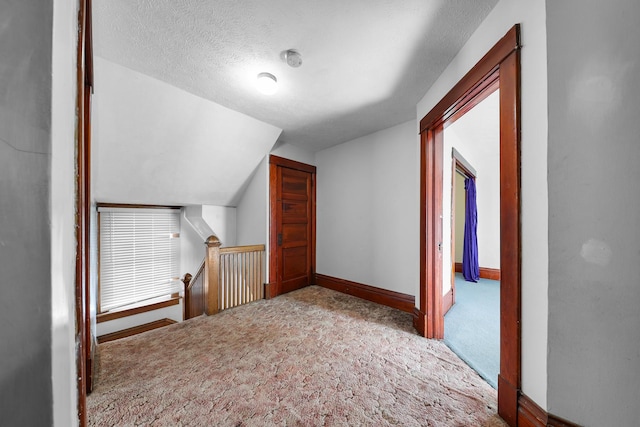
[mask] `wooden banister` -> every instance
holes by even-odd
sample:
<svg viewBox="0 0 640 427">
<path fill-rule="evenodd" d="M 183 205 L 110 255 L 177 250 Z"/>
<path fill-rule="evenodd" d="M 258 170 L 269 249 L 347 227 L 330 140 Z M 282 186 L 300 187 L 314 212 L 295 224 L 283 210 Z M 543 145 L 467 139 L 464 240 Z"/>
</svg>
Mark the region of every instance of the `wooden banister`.
<svg viewBox="0 0 640 427">
<path fill-rule="evenodd" d="M 207 315 L 216 314 L 219 310 L 218 296 L 219 294 L 219 273 L 220 249 L 221 243 L 217 236 L 213 235 L 207 239 L 205 243 L 207 247 L 206 249 L 204 277 L 205 283 L 205 311 Z"/>
<path fill-rule="evenodd" d="M 220 254 L 240 253 L 265 251 L 265 245 L 248 245 L 246 246 L 242 246 L 228 247 L 220 248 Z"/>
<path fill-rule="evenodd" d="M 220 302 L 220 309 L 226 309 L 258 300 L 264 298 L 263 268 L 265 249 L 265 245 L 252 245 L 248 246 L 244 246 L 224 248 L 220 249 Z"/>
<path fill-rule="evenodd" d="M 194 277 L 187 272 L 182 280 L 184 284 L 183 317 L 183 321 L 200 315 L 205 314 L 204 281 L 204 277 L 205 261 L 204 258 Z"/>
<path fill-rule="evenodd" d="M 222 248 L 220 240 L 215 236 L 210 236 L 205 243 L 206 247 L 205 257 L 194 277 L 188 273 L 183 277 L 184 287 L 184 303 L 183 316 L 185 320 L 205 313 L 209 315 L 215 314 L 222 310 L 255 301 L 264 298 L 264 267 L 265 245 L 252 245 L 229 247 Z"/>
</svg>

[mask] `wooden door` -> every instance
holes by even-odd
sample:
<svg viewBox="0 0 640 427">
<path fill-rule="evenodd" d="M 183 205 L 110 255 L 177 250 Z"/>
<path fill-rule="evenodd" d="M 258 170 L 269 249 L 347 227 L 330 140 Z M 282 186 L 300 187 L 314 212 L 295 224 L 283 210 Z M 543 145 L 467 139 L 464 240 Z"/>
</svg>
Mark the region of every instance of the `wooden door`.
<svg viewBox="0 0 640 427">
<path fill-rule="evenodd" d="M 315 167 L 274 156 L 270 156 L 270 197 L 271 201 L 270 248 L 270 282 L 268 288 L 268 297 L 272 297 L 307 286 L 313 282 L 313 276 L 315 272 Z"/>
</svg>

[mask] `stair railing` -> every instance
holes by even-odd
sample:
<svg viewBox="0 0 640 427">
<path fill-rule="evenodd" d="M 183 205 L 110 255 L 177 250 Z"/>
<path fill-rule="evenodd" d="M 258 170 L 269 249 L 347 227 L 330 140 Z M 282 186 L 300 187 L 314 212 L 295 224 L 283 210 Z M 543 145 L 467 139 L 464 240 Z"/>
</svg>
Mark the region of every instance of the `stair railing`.
<svg viewBox="0 0 640 427">
<path fill-rule="evenodd" d="M 205 258 L 194 278 L 188 272 L 183 280 L 185 284 L 184 306 L 184 320 L 203 314 L 212 315 L 224 310 L 264 298 L 264 281 L 265 245 L 256 245 L 229 247 L 222 248 L 219 239 L 215 236 L 210 236 L 205 243 L 206 250 Z"/>
</svg>

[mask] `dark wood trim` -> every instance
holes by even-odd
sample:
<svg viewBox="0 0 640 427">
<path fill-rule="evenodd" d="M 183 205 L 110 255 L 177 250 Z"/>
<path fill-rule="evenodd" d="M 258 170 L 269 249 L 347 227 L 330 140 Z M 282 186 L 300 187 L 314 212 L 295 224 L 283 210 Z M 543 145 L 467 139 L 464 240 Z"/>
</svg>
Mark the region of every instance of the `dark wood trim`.
<svg viewBox="0 0 640 427">
<path fill-rule="evenodd" d="M 277 195 L 278 193 L 277 188 L 280 181 L 278 177 L 278 164 L 270 162 L 269 167 L 269 244 L 268 259 L 269 273 L 268 282 L 265 287 L 265 298 L 270 299 L 279 295 L 278 285 L 278 268 L 277 245 L 277 225 L 279 221 Z"/>
<path fill-rule="evenodd" d="M 457 187 L 456 182 L 457 178 L 456 165 L 459 162 L 455 155 L 459 154 L 455 148 L 452 148 L 452 160 L 450 198 L 450 219 L 449 223 L 450 227 L 450 249 L 449 254 L 451 263 L 453 263 L 455 259 L 456 247 L 456 222 L 457 218 L 456 203 L 456 191 Z M 451 301 L 449 302 L 446 294 L 444 300 L 443 312 L 445 315 L 454 303 L 455 293 L 455 270 L 453 266 L 450 267 L 450 283 Z"/>
<path fill-rule="evenodd" d="M 443 314 L 446 315 L 446 314 L 451 308 L 454 304 L 455 303 L 454 298 L 454 289 L 453 287 L 444 295 L 443 300 Z"/>
<path fill-rule="evenodd" d="M 103 335 L 97 338 L 99 344 L 135 335 L 155 329 L 177 323 L 175 320 L 167 318 L 158 320 L 119 331 Z"/>
<path fill-rule="evenodd" d="M 480 267 L 479 272 L 480 270 L 480 278 L 491 280 L 501 281 L 500 280 L 501 274 L 501 270 L 499 269 Z"/>
<path fill-rule="evenodd" d="M 441 228 L 442 204 L 441 190 L 442 178 L 442 135 L 444 127 L 455 120 L 478 103 L 499 86 L 500 96 L 501 250 L 501 329 L 500 374 L 498 380 L 498 414 L 511 426 L 517 425 L 518 399 L 521 383 L 521 341 L 520 321 L 521 303 L 520 299 L 521 281 L 520 182 L 520 25 L 515 25 L 449 92 L 420 122 L 421 141 L 420 274 L 420 314 L 425 313 L 424 319 L 417 319 L 417 329 L 427 337 L 440 339 L 444 335 L 442 307 L 442 263 L 438 245 L 442 242 Z"/>
<path fill-rule="evenodd" d="M 315 280 L 317 285 L 376 303 L 398 309 L 399 310 L 413 314 L 415 306 L 415 297 L 411 295 L 401 293 L 372 286 L 351 281 L 320 274 L 316 274 Z"/>
<path fill-rule="evenodd" d="M 427 215 L 428 211 L 427 207 L 429 194 L 427 179 L 429 169 L 427 163 L 427 143 L 426 145 L 427 136 L 426 132 L 421 132 L 420 137 L 420 240 L 420 247 L 419 251 L 420 267 L 419 275 L 420 285 L 419 305 L 414 312 L 414 327 L 421 336 L 429 337 L 427 330 L 427 318 L 425 312 L 428 303 L 427 300 L 428 289 L 426 287 L 428 282 L 427 278 L 428 274 L 427 270 L 430 266 L 427 251 L 427 234 L 428 230 L 427 223 Z"/>
<path fill-rule="evenodd" d="M 420 316 L 418 321 L 424 323 L 417 326 L 418 331 L 427 338 L 444 339 L 444 321 L 442 297 L 442 191 L 442 175 L 443 161 L 442 157 L 443 137 L 443 125 L 441 123 L 421 133 L 421 199 L 420 264 L 420 276 L 421 280 L 420 293 Z"/>
<path fill-rule="evenodd" d="M 84 229 L 83 233 L 84 239 L 84 263 L 85 267 L 84 271 L 85 295 L 89 296 L 91 292 L 91 273 L 90 269 L 91 261 L 91 195 L 91 92 L 92 90 L 88 83 L 85 83 L 84 100 L 84 156 L 83 160 L 84 164 L 83 193 L 84 204 L 83 208 L 84 224 Z M 85 340 L 87 344 L 85 348 L 85 365 L 87 389 L 87 393 L 90 393 L 93 388 L 93 365 L 94 343 L 93 332 L 91 326 L 91 298 L 86 297 L 85 302 L 84 322 Z M 87 6 L 87 27 L 90 28 L 89 19 L 91 8 Z M 86 37 L 91 37 L 89 32 Z"/>
<path fill-rule="evenodd" d="M 86 0 L 85 27 L 85 50 L 84 48 L 85 56 L 84 60 L 85 66 L 84 81 L 89 93 L 93 93 L 94 87 L 94 72 L 93 49 L 93 36 L 92 13 L 92 0 Z"/>
<path fill-rule="evenodd" d="M 518 399 L 518 427 L 547 427 L 547 420 L 548 416 L 546 412 L 532 400 L 528 396 L 521 394 Z"/>
<path fill-rule="evenodd" d="M 112 203 L 106 203 L 102 202 L 96 204 L 97 208 L 103 208 L 101 207 L 110 208 L 120 208 L 141 209 L 181 209 L 181 206 L 161 205 L 156 205 L 134 204 Z"/>
<path fill-rule="evenodd" d="M 480 274 L 480 278 L 491 280 L 495 280 L 500 281 L 501 274 L 501 270 L 492 268 L 481 267 L 479 268 Z M 455 262 L 455 272 L 462 273 L 463 271 L 462 267 L 462 263 Z"/>
<path fill-rule="evenodd" d="M 312 184 L 311 193 L 312 200 L 311 229 L 311 250 L 310 281 L 309 285 L 316 284 L 316 204 L 317 200 L 316 196 L 317 182 L 316 166 L 312 166 L 314 171 L 311 176 L 311 186 Z"/>
<path fill-rule="evenodd" d="M 448 127 L 489 96 L 499 88 L 499 69 L 497 68 L 473 89 L 465 95 L 463 101 L 459 103 L 461 109 L 455 110 L 451 110 L 448 115 L 444 115 L 445 128 Z"/>
<path fill-rule="evenodd" d="M 509 426 L 513 427 L 517 426 L 518 400 L 520 390 L 512 385 L 512 383 L 503 377 L 502 372 L 498 376 L 498 414 L 506 421 Z M 500 413 L 501 408 L 506 408 L 506 412 L 503 414 Z M 502 348 L 502 338 L 501 336 L 501 350 Z"/>
<path fill-rule="evenodd" d="M 492 79 L 496 70 L 505 58 L 520 48 L 520 27 L 519 24 L 511 28 L 503 38 L 494 45 L 491 49 L 444 97 L 420 122 L 420 131 L 423 132 L 437 120 L 445 120 L 449 118 L 467 104 L 473 97 L 473 90 L 480 86 L 481 87 L 491 88 Z"/>
<path fill-rule="evenodd" d="M 100 323 L 134 315 L 167 307 L 179 304 L 180 298 L 172 295 L 163 300 L 149 304 L 147 304 L 121 310 L 105 312 L 97 315 L 97 323 Z"/>
<path fill-rule="evenodd" d="M 580 427 L 579 425 L 548 413 L 527 396 L 521 393 L 518 399 L 518 427 Z"/>
<path fill-rule="evenodd" d="M 274 285 L 270 283 L 265 283 L 264 286 L 265 287 L 264 290 L 265 299 L 271 299 L 271 298 L 276 296 L 275 293 L 272 295 L 274 287 Z"/>
<path fill-rule="evenodd" d="M 269 246 L 268 255 L 269 274 L 268 281 L 265 285 L 265 299 L 273 298 L 283 293 L 283 289 L 279 289 L 282 282 L 281 272 L 278 271 L 278 264 L 277 225 L 281 220 L 281 214 L 278 208 L 278 186 L 281 182 L 281 178 L 279 168 L 286 168 L 305 172 L 311 174 L 311 213 L 310 261 L 309 284 L 313 284 L 316 268 L 316 167 L 312 165 L 307 164 L 273 155 L 269 155 Z"/>
<path fill-rule="evenodd" d="M 502 384 L 509 383 L 511 388 L 505 388 L 505 393 L 510 393 L 512 389 L 520 390 L 521 386 L 521 214 L 520 145 L 520 51 L 519 26 L 515 26 L 514 40 L 508 41 L 515 50 L 500 63 L 500 215 L 501 241 L 500 334 L 501 338 L 500 357 L 500 376 Z M 503 404 L 498 407 L 499 415 L 513 426 L 517 413 L 517 401 L 508 398 L 502 400 Z M 502 391 L 498 389 L 499 396 Z"/>
<path fill-rule="evenodd" d="M 92 390 L 93 342 L 91 323 L 90 290 L 90 200 L 91 178 L 90 166 L 91 126 L 91 94 L 93 87 L 92 29 L 91 20 L 92 0 L 80 0 L 78 14 L 76 62 L 76 111 L 78 120 L 76 122 L 76 180 L 75 184 L 76 202 L 75 224 L 76 232 L 75 287 L 75 326 L 77 405 L 78 424 L 82 427 L 87 424 L 86 405 L 86 394 Z"/>
<path fill-rule="evenodd" d="M 302 171 L 314 174 L 316 173 L 316 167 L 314 166 L 288 159 L 273 155 L 270 155 L 269 159 L 269 163 L 279 166 L 288 168 Z"/>
<path fill-rule="evenodd" d="M 581 427 L 580 425 L 567 420 L 557 416 L 549 413 L 548 415 L 547 424 L 548 427 Z"/>
</svg>

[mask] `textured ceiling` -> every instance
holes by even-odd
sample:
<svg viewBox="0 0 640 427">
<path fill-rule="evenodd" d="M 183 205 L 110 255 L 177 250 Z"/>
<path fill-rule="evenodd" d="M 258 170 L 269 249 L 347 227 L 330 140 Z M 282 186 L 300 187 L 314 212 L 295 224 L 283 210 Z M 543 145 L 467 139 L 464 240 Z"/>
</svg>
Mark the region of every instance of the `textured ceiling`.
<svg viewBox="0 0 640 427">
<path fill-rule="evenodd" d="M 415 105 L 498 1 L 494 0 L 100 0 L 94 0 L 94 42 L 97 55 L 283 129 L 280 140 L 315 151 L 415 118 Z M 258 72 L 270 72 L 278 77 L 279 91 L 270 97 L 255 91 L 254 82 Z M 291 68 L 281 58 L 281 52 L 292 47 L 301 52 L 304 61 L 300 68 Z"/>
</svg>

